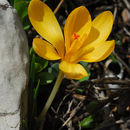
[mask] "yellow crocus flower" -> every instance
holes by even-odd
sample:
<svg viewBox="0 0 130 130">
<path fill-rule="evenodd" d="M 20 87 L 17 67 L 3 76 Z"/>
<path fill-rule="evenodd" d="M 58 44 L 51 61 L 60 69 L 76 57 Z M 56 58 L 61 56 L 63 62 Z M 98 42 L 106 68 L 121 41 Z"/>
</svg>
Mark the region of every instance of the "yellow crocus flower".
<svg viewBox="0 0 130 130">
<path fill-rule="evenodd" d="M 44 58 L 48 60 L 58 60 L 60 59 L 61 61 L 59 65 L 60 70 L 69 78 L 72 79 L 80 79 L 88 75 L 86 71 L 82 65 L 77 63 L 80 61 L 91 62 L 98 62 L 105 59 L 106 58 L 111 54 L 115 46 L 115 42 L 114 40 L 106 41 L 112 29 L 113 23 L 113 16 L 111 12 L 109 11 L 105 11 L 97 16 L 92 22 L 91 17 L 91 16 L 88 10 L 83 6 L 81 6 L 73 10 L 69 15 L 65 23 L 64 32 L 64 37 L 62 31 L 58 22 L 52 10 L 44 3 L 39 0 L 32 0 L 29 5 L 28 12 L 29 18 L 33 26 L 36 30 L 45 40 L 38 38 L 34 38 L 33 43 L 33 47 L 35 51 L 39 56 Z"/>
</svg>

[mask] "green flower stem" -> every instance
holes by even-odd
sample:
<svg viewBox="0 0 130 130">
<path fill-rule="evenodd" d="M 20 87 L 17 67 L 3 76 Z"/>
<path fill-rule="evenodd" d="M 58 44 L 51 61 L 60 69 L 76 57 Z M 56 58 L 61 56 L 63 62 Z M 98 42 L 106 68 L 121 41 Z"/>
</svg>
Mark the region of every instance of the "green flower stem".
<svg viewBox="0 0 130 130">
<path fill-rule="evenodd" d="M 39 122 L 43 120 L 44 120 L 45 117 L 47 112 L 51 105 L 54 99 L 59 88 L 64 76 L 63 72 L 60 71 L 59 73 L 56 81 L 52 91 L 43 109 L 38 119 Z"/>
</svg>

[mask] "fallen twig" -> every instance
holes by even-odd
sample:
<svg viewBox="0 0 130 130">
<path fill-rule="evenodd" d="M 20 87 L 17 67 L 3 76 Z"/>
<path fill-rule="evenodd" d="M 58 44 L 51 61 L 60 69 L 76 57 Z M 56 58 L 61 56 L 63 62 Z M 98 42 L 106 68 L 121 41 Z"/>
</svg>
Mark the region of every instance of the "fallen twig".
<svg viewBox="0 0 130 130">
<path fill-rule="evenodd" d="M 124 32 L 129 36 L 130 36 L 130 32 L 124 27 L 123 28 Z"/>
<path fill-rule="evenodd" d="M 123 80 L 117 79 L 107 78 L 105 79 L 97 80 L 87 81 L 88 83 L 97 84 L 115 84 L 126 85 L 130 85 L 130 80 Z"/>
<path fill-rule="evenodd" d="M 127 0 L 123 0 L 124 3 L 129 10 L 130 10 L 130 4 Z"/>
<path fill-rule="evenodd" d="M 64 118 L 70 113 L 71 107 L 73 103 L 74 100 L 72 100 L 68 105 L 68 109 L 64 115 L 63 114 L 63 118 Z"/>
<path fill-rule="evenodd" d="M 113 17 L 114 15 L 114 21 L 115 21 L 117 13 L 117 5 L 115 5 L 114 10 Z"/>
<path fill-rule="evenodd" d="M 64 123 L 59 130 L 61 130 L 67 123 L 68 125 L 68 123 L 74 116 L 77 112 L 83 105 L 82 101 L 81 103 L 80 101 L 79 103 L 71 112 L 70 116 L 69 117 Z"/>
<path fill-rule="evenodd" d="M 54 14 L 56 14 L 57 13 L 64 1 L 65 0 L 61 0 L 56 8 L 55 7 Z"/>
<path fill-rule="evenodd" d="M 93 87 L 96 88 L 98 90 L 121 90 L 130 89 L 130 87 L 126 87 L 118 88 L 105 88 Z"/>
<path fill-rule="evenodd" d="M 60 109 L 60 108 L 64 101 L 70 94 L 67 94 L 67 96 L 66 94 L 60 103 L 56 111 L 56 113 L 58 113 Z"/>
</svg>

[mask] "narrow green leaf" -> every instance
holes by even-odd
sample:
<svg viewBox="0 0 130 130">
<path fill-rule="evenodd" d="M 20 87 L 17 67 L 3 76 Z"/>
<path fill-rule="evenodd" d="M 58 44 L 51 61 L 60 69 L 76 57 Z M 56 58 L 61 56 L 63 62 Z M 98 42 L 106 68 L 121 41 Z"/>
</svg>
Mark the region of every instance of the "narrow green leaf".
<svg viewBox="0 0 130 130">
<path fill-rule="evenodd" d="M 37 98 L 38 92 L 39 92 L 40 80 L 38 80 L 38 82 L 34 92 L 34 97 L 33 95 L 35 101 Z"/>
<path fill-rule="evenodd" d="M 25 16 L 29 15 L 28 14 L 28 9 L 29 1 L 27 0 L 20 0 L 16 1 L 16 0 L 14 2 L 14 6 L 22 20 Z"/>
<path fill-rule="evenodd" d="M 35 58 L 35 73 L 36 73 L 40 72 L 48 66 L 48 61 L 38 56 L 36 57 Z"/>
<path fill-rule="evenodd" d="M 30 19 L 29 21 L 28 15 L 26 16 L 22 19 L 22 23 L 24 27 L 24 30 L 26 30 L 30 28 L 31 26 Z"/>
<path fill-rule="evenodd" d="M 31 57 L 32 57 L 33 54 L 35 54 L 35 52 L 33 48 L 31 47 L 29 52 Z"/>
<path fill-rule="evenodd" d="M 75 90 L 77 93 L 83 93 L 84 90 L 79 88 Z"/>
<path fill-rule="evenodd" d="M 35 71 L 36 73 L 41 72 L 44 68 L 45 67 L 40 64 L 35 62 Z"/>
<path fill-rule="evenodd" d="M 37 56 L 35 60 L 37 64 L 38 63 L 41 64 L 43 67 L 44 70 L 48 65 L 48 61 L 47 60 L 42 58 L 38 56 Z"/>
<path fill-rule="evenodd" d="M 25 30 L 29 29 L 30 25 L 31 26 L 28 16 L 28 7 L 30 0 L 14 0 L 14 7 L 17 11 L 19 16 L 20 16 L 22 22 Z"/>
<path fill-rule="evenodd" d="M 28 121 L 24 120 L 22 122 L 23 127 L 25 130 L 29 130 L 28 127 L 27 122 Z"/>
<path fill-rule="evenodd" d="M 48 84 L 53 82 L 54 78 L 54 77 L 51 73 L 47 72 L 41 72 L 36 75 L 36 80 L 40 79 L 41 82 L 39 83 L 44 84 Z"/>
<path fill-rule="evenodd" d="M 92 127 L 92 123 L 94 120 L 92 116 L 91 115 L 83 119 L 80 123 L 81 127 L 84 128 L 88 128 Z"/>
<path fill-rule="evenodd" d="M 39 79 L 36 87 L 34 90 L 33 99 L 32 111 L 31 116 L 32 120 L 37 114 L 37 98 L 39 90 L 40 82 L 40 81 Z"/>
</svg>

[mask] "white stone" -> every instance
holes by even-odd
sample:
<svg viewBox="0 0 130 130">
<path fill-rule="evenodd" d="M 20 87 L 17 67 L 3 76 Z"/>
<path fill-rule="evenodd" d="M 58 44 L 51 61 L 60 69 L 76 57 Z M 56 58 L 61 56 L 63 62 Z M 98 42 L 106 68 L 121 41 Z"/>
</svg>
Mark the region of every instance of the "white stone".
<svg viewBox="0 0 130 130">
<path fill-rule="evenodd" d="M 25 32 L 24 31 L 18 16 L 17 15 L 16 11 L 12 8 L 6 0 L 0 0 L 0 130 L 20 130 L 20 127 L 22 118 L 26 116 L 26 89 L 28 81 L 28 69 L 29 65 L 28 50 L 28 44 Z"/>
<path fill-rule="evenodd" d="M 8 5 L 9 7 L 9 4 L 7 0 L 0 0 L 0 3 L 2 6 L 5 5 L 3 6 Z"/>
</svg>

